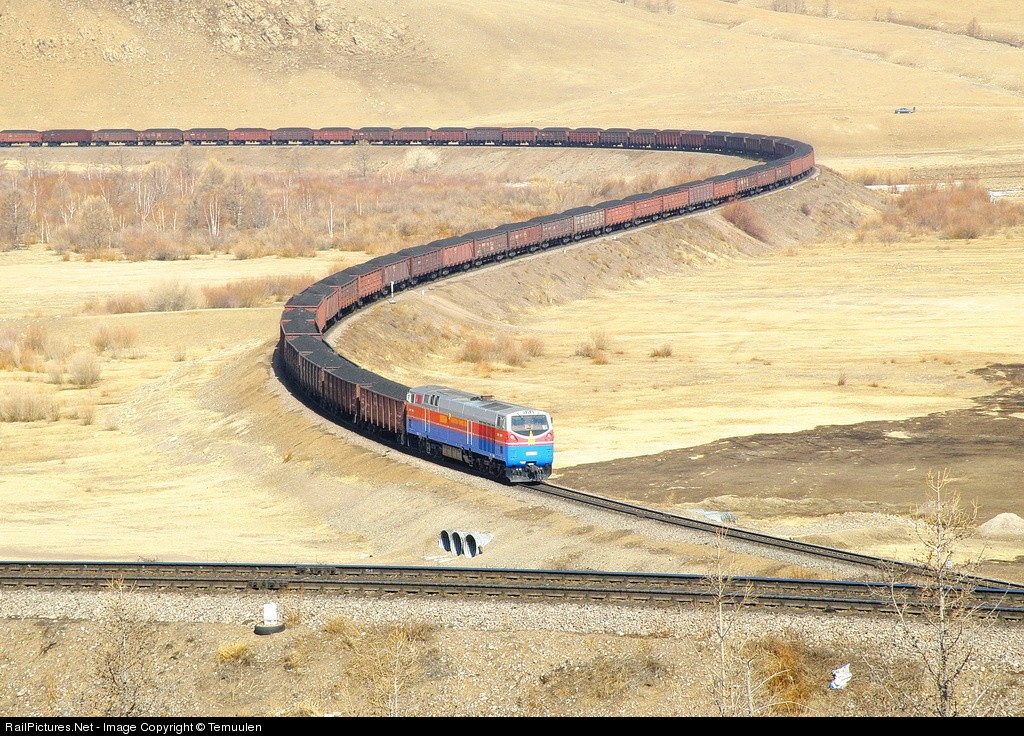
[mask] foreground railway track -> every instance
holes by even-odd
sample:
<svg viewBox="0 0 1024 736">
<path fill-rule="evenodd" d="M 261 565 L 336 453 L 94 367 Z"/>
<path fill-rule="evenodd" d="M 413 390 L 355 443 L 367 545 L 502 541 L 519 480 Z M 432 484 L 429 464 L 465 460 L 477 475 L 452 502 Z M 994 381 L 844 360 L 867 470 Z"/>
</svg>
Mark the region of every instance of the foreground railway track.
<svg viewBox="0 0 1024 736">
<path fill-rule="evenodd" d="M 0 589 L 102 591 L 120 588 L 149 591 L 204 593 L 285 592 L 289 591 L 381 597 L 401 595 L 435 599 L 454 598 L 489 600 L 659 605 L 722 603 L 748 607 L 842 613 L 892 613 L 899 609 L 921 614 L 930 606 L 927 587 L 907 584 L 742 577 L 711 578 L 694 575 L 612 572 L 418 567 L 378 567 L 335 565 L 204 563 L 32 562 L 0 562 Z M 1008 621 L 1024 621 L 1024 588 L 977 586 L 971 592 L 971 604 L 979 613 Z"/>
<path fill-rule="evenodd" d="M 874 569 L 885 574 L 886 578 L 927 576 L 930 572 L 921 565 L 879 557 L 871 556 L 845 550 L 770 535 L 738 527 L 695 519 L 637 505 L 546 482 L 528 485 L 538 492 L 589 506 L 670 525 L 722 536 L 726 539 L 793 553 L 824 561 Z M 992 586 L 1002 589 L 1015 586 L 1006 581 L 978 576 L 967 576 L 973 584 L 981 586 Z"/>
</svg>

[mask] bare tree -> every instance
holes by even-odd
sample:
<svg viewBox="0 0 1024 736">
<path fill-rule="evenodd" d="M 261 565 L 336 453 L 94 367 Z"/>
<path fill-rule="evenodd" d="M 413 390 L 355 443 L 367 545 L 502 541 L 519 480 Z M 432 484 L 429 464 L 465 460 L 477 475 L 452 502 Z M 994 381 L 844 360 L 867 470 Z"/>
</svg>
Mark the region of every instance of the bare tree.
<svg viewBox="0 0 1024 736">
<path fill-rule="evenodd" d="M 93 696 L 95 708 L 106 717 L 134 717 L 152 714 L 158 710 L 156 681 L 153 662 L 153 632 L 150 624 L 142 620 L 132 595 L 132 590 L 124 585 L 123 581 L 114 581 L 98 619 L 98 638 L 100 643 L 93 666 L 98 686 Z"/>
<path fill-rule="evenodd" d="M 716 535 L 715 554 L 704 582 L 708 591 L 712 616 L 705 636 L 712 655 L 713 667 L 710 673 L 710 694 L 718 715 L 725 717 L 746 717 L 762 715 L 783 704 L 773 700 L 769 685 L 772 681 L 784 673 L 777 672 L 762 676 L 750 651 L 748 640 L 742 633 L 738 624 L 738 606 L 750 601 L 753 595 L 751 588 L 735 578 L 725 554 L 726 536 L 724 529 Z"/>
<path fill-rule="evenodd" d="M 384 627 L 376 632 L 376 636 L 362 637 L 350 657 L 346 671 L 347 678 L 365 693 L 371 713 L 395 717 L 403 715 L 404 699 L 407 693 L 427 672 L 423 659 L 423 644 L 427 642 L 432 634 L 431 629 L 407 624 L 396 624 Z"/>
<path fill-rule="evenodd" d="M 898 713 L 944 717 L 981 714 L 988 706 L 989 688 L 972 675 L 985 628 L 994 622 L 985 617 L 974 595 L 970 576 L 977 569 L 978 561 L 963 561 L 964 543 L 976 532 L 977 508 L 964 508 L 959 492 L 950 487 L 953 480 L 948 470 L 927 475 L 928 497 L 918 527 L 918 535 L 923 551 L 924 580 L 915 580 L 921 597 L 912 601 L 896 585 L 890 586 L 897 615 L 893 636 L 893 655 L 907 658 L 913 665 L 909 674 L 898 681 L 891 677 L 887 679 L 885 690 Z"/>
<path fill-rule="evenodd" d="M 0 242 L 7 250 L 22 244 L 25 236 L 31 225 L 29 202 L 24 192 L 18 189 L 10 188 L 0 193 Z"/>
</svg>

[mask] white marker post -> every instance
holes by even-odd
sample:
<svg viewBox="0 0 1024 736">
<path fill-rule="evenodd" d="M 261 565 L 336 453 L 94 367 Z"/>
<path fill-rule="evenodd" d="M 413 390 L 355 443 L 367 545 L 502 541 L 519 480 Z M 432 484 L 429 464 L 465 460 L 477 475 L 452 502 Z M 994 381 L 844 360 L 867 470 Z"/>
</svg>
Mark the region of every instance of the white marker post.
<svg viewBox="0 0 1024 736">
<path fill-rule="evenodd" d="M 262 607 L 263 619 L 263 623 L 255 625 L 254 633 L 258 635 L 268 635 L 281 632 L 285 630 L 285 624 L 279 619 L 278 612 L 278 607 L 276 603 L 267 603 Z"/>
</svg>

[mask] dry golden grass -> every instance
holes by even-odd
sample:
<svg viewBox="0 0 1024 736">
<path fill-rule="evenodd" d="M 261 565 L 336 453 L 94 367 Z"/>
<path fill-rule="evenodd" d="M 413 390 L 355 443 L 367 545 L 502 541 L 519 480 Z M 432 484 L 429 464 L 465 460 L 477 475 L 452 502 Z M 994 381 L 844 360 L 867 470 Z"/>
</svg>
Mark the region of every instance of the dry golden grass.
<svg viewBox="0 0 1024 736">
<path fill-rule="evenodd" d="M 516 338 L 506 335 L 490 338 L 470 337 L 463 344 L 457 354 L 457 361 L 477 364 L 479 370 L 488 372 L 493 369 L 492 362 L 499 362 L 512 367 L 524 367 L 530 359 L 544 354 L 543 341 L 536 337 Z"/>
<path fill-rule="evenodd" d="M 59 420 L 61 413 L 61 406 L 59 401 L 53 396 L 41 390 L 24 386 L 9 386 L 0 397 L 0 422 L 16 422 L 55 421 Z"/>
<path fill-rule="evenodd" d="M 252 646 L 247 642 L 239 640 L 234 642 L 226 643 L 219 646 L 216 655 L 217 661 L 223 665 L 248 665 L 252 663 L 254 654 Z"/>
<path fill-rule="evenodd" d="M 819 659 L 818 655 L 812 651 L 795 635 L 784 638 L 772 635 L 750 643 L 747 647 L 748 653 L 754 656 L 761 678 L 771 696 L 771 710 L 778 715 L 796 715 L 806 712 L 808 702 L 821 691 L 822 687 Z"/>
<path fill-rule="evenodd" d="M 208 308 L 236 308 L 260 306 L 268 302 L 285 300 L 305 288 L 316 280 L 313 275 L 301 275 L 297 276 L 270 276 L 233 281 L 223 285 L 202 288 L 203 304 Z"/>
<path fill-rule="evenodd" d="M 673 353 L 673 349 L 671 345 L 667 344 L 662 345 L 662 346 L 652 349 L 650 353 L 650 357 L 655 358 L 664 358 L 671 357 Z"/>
</svg>

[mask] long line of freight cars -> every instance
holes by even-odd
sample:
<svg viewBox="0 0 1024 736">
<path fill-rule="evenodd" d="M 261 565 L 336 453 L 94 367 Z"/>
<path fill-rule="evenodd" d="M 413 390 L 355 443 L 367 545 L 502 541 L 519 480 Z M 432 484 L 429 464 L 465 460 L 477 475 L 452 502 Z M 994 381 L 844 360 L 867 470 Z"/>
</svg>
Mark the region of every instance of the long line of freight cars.
<svg viewBox="0 0 1024 736">
<path fill-rule="evenodd" d="M 439 129 L 468 137 L 454 142 L 522 145 L 546 145 L 657 148 L 722 152 L 765 160 L 758 165 L 735 172 L 521 222 L 441 240 L 382 256 L 324 278 L 288 300 L 280 324 L 279 351 L 285 371 L 297 390 L 325 412 L 376 436 L 384 436 L 420 451 L 415 438 L 406 432 L 406 403 L 408 388 L 353 364 L 325 343 L 322 336 L 330 325 L 355 310 L 386 295 L 426 281 L 523 254 L 702 209 L 783 186 L 808 175 L 814 168 L 814 151 L 809 145 L 788 139 L 757 135 L 695 131 L 637 131 L 555 128 L 566 137 L 554 142 L 539 138 L 545 132 L 530 128 Z M 393 130 L 374 128 L 374 135 L 386 136 L 370 142 L 427 143 L 434 131 L 422 128 Z M 471 131 L 487 131 L 488 140 L 468 139 Z M 395 137 L 403 131 L 422 136 L 417 140 Z M 589 138 L 570 138 L 577 131 L 585 132 Z"/>
<path fill-rule="evenodd" d="M 777 138 L 722 132 L 615 128 L 511 127 L 446 127 L 435 129 L 424 127 L 407 127 L 395 129 L 384 127 L 328 127 L 316 129 L 305 127 L 274 128 L 195 128 L 184 130 L 172 128 L 130 129 L 104 129 L 0 130 L 0 147 L 19 146 L 71 146 L 238 145 L 309 145 L 354 144 L 362 141 L 383 144 L 458 145 L 529 145 L 614 147 L 741 152 L 751 156 L 778 157 L 773 145 Z"/>
</svg>

